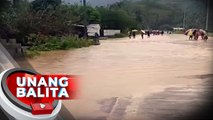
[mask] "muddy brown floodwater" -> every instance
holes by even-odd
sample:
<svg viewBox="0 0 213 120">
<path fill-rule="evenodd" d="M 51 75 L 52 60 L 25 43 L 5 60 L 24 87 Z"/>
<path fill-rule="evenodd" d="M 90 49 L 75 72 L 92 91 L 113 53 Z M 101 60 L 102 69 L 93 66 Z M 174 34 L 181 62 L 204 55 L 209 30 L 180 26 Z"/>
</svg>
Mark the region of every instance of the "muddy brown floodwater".
<svg viewBox="0 0 213 120">
<path fill-rule="evenodd" d="M 165 35 L 163 36 L 151 36 L 151 38 L 146 38 L 142 40 L 139 36 L 135 39 L 130 40 L 126 38 L 105 40 L 101 41 L 101 45 L 78 49 L 65 51 L 56 51 L 43 54 L 33 59 L 29 59 L 30 62 L 37 71 L 43 74 L 54 73 L 79 75 L 81 77 L 80 84 L 79 98 L 75 100 L 65 101 L 63 103 L 76 119 L 95 119 L 99 120 L 110 119 L 127 119 L 131 120 L 144 118 L 144 120 L 155 119 L 152 114 L 156 113 L 150 113 L 149 108 L 163 109 L 153 103 L 150 106 L 148 99 L 155 94 L 165 91 L 167 91 L 173 95 L 172 91 L 179 94 L 177 91 L 183 91 L 188 96 L 195 93 L 191 91 L 201 91 L 204 86 L 204 81 L 202 78 L 193 76 L 211 75 L 212 71 L 211 67 L 212 63 L 212 51 L 213 40 L 212 38 L 206 43 L 200 40 L 198 41 L 188 41 L 187 36 L 181 35 Z M 165 99 L 173 100 L 175 102 L 175 97 L 170 99 L 171 96 L 168 97 L 163 94 Z"/>
</svg>

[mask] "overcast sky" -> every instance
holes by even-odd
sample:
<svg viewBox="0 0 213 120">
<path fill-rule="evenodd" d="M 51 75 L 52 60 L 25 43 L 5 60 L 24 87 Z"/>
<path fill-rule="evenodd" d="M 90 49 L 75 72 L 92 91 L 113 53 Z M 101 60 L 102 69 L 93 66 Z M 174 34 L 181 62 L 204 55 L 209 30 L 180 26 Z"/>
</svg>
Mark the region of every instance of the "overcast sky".
<svg viewBox="0 0 213 120">
<path fill-rule="evenodd" d="M 110 4 L 115 3 L 121 0 L 86 0 L 89 5 L 96 6 L 106 6 Z M 81 4 L 81 1 L 83 0 L 63 0 L 67 3 L 76 4 L 74 3 L 78 4 Z"/>
</svg>

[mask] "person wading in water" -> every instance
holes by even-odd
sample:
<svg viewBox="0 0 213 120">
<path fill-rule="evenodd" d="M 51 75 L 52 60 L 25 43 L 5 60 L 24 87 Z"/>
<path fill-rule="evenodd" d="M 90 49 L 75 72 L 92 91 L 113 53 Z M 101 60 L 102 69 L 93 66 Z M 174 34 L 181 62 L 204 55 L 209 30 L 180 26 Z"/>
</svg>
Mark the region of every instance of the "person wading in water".
<svg viewBox="0 0 213 120">
<path fill-rule="evenodd" d="M 141 37 L 143 40 L 144 36 L 144 31 L 141 31 Z"/>
<path fill-rule="evenodd" d="M 193 38 L 193 31 L 191 29 L 188 34 L 189 38 L 189 40 L 192 40 Z"/>
<path fill-rule="evenodd" d="M 148 29 L 147 33 L 147 37 L 150 38 L 150 31 Z"/>
<path fill-rule="evenodd" d="M 132 36 L 132 31 L 129 31 L 128 34 L 130 40 Z"/>
<path fill-rule="evenodd" d="M 135 39 L 136 35 L 136 32 L 134 30 L 132 34 L 134 39 Z"/>
</svg>

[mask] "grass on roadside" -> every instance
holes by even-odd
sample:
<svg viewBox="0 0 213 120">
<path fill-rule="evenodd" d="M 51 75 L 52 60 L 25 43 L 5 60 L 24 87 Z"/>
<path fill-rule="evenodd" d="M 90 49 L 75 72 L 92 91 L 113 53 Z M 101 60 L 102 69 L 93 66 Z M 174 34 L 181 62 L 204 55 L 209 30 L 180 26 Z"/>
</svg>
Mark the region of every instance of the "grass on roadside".
<svg viewBox="0 0 213 120">
<path fill-rule="evenodd" d="M 28 58 L 32 58 L 41 54 L 40 53 L 39 51 L 28 50 L 26 51 L 26 55 Z"/>
<path fill-rule="evenodd" d="M 48 36 L 38 35 L 32 35 L 29 37 L 29 41 L 33 46 L 27 50 L 26 55 L 30 58 L 34 58 L 32 57 L 36 56 L 40 54 L 40 52 L 44 51 L 61 50 L 68 50 L 66 49 L 76 48 L 89 47 L 89 46 L 94 44 L 92 40 L 81 39 L 81 38 L 71 36 L 61 37 Z"/>
<path fill-rule="evenodd" d="M 213 37 L 213 32 L 209 32 L 208 35 L 209 37 Z"/>
<path fill-rule="evenodd" d="M 123 38 L 128 36 L 129 35 L 122 33 L 118 33 L 120 34 L 115 34 L 114 36 L 110 36 L 110 38 Z"/>
</svg>

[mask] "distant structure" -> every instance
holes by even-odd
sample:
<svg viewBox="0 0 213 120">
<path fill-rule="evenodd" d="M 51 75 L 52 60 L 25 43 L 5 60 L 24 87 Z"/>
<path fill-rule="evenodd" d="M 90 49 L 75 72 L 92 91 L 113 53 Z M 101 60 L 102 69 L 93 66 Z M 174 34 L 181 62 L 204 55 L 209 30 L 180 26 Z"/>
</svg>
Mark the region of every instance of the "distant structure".
<svg viewBox="0 0 213 120">
<path fill-rule="evenodd" d="M 172 29 L 176 31 L 181 31 L 185 29 L 186 28 L 179 27 L 177 27 L 175 28 Z"/>
</svg>

